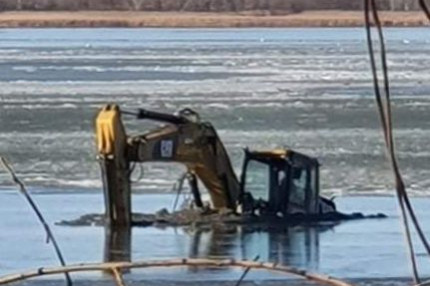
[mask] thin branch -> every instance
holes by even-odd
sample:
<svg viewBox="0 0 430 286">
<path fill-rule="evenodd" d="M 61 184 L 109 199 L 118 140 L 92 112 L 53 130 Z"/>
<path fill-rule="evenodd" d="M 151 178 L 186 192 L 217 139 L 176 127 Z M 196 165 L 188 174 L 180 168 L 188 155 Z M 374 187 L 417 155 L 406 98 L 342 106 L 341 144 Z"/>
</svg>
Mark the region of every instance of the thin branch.
<svg viewBox="0 0 430 286">
<path fill-rule="evenodd" d="M 381 54 L 381 60 L 384 82 L 384 89 L 386 98 L 385 105 L 385 119 L 387 127 L 387 136 L 388 140 L 387 144 L 389 151 L 389 155 L 395 176 L 396 188 L 403 198 L 402 203 L 406 206 L 406 210 L 408 211 L 413 224 L 416 229 L 420 239 L 429 255 L 430 255 L 430 246 L 422 230 L 409 199 L 405 188 L 403 179 L 398 166 L 398 163 L 395 152 L 393 131 L 391 105 L 390 101 L 391 95 L 389 81 L 386 51 L 385 42 L 380 19 L 378 13 L 375 0 L 371 0 L 371 4 L 373 16 L 377 28 L 379 39 Z"/>
<path fill-rule="evenodd" d="M 430 280 L 426 280 L 428 281 L 425 281 L 419 284 L 413 285 L 416 286 L 430 286 Z"/>
<path fill-rule="evenodd" d="M 178 259 L 174 260 L 139 262 L 115 262 L 95 264 L 81 264 L 64 267 L 50 268 L 41 268 L 25 273 L 11 275 L 0 278 L 0 285 L 21 281 L 31 278 L 48 275 L 52 275 L 64 273 L 96 271 L 112 271 L 112 269 L 132 269 L 141 268 L 164 267 L 193 266 L 206 267 L 216 267 L 220 268 L 227 267 L 238 267 L 254 269 L 261 269 L 294 275 L 308 280 L 334 286 L 352 286 L 352 284 L 340 280 L 327 275 L 312 273 L 292 267 L 280 265 L 275 263 L 265 263 L 249 261 L 223 260 L 199 259 Z"/>
<path fill-rule="evenodd" d="M 425 0 L 419 0 L 419 4 L 421 8 L 425 14 L 428 20 L 430 21 L 430 11 L 427 5 Z"/>
<path fill-rule="evenodd" d="M 241 283 L 244 279 L 248 273 L 251 269 L 250 267 L 247 267 L 243 273 L 242 274 L 240 278 L 235 285 L 236 286 L 240 286 Z M 253 260 L 254 261 L 258 261 L 260 257 L 258 254 Z"/>
<path fill-rule="evenodd" d="M 50 228 L 39 209 L 36 204 L 31 197 L 24 184 L 21 180 L 17 177 L 15 172 L 11 166 L 4 157 L 0 157 L 0 161 L 4 168 L 10 175 L 15 184 L 19 186 L 19 191 L 23 194 L 29 204 L 35 213 L 38 219 L 42 224 L 47 236 L 47 243 L 51 241 L 57 256 L 62 266 L 66 266 L 66 264 L 60 249 L 54 236 Z M 66 280 L 68 286 L 72 286 L 72 281 L 68 273 L 64 272 Z"/>
<path fill-rule="evenodd" d="M 113 269 L 112 267 L 112 272 L 114 276 L 116 284 L 118 285 L 116 286 L 125 286 L 125 285 L 121 272 L 117 269 L 119 268 L 114 267 Z"/>
<path fill-rule="evenodd" d="M 416 261 L 407 214 L 409 215 L 422 243 L 430 256 L 430 246 L 422 230 L 408 197 L 404 183 L 397 160 L 395 150 L 392 122 L 391 105 L 390 99 L 391 99 L 385 43 L 381 22 L 379 18 L 378 12 L 375 0 L 364 0 L 366 31 L 372 73 L 376 100 L 385 140 L 387 152 L 395 178 L 396 193 L 402 216 L 403 225 L 414 278 L 416 284 L 419 283 L 419 279 Z M 372 13 L 373 19 L 377 29 L 379 39 L 382 71 L 384 83 L 384 87 L 385 101 L 382 100 L 376 66 L 370 27 L 370 12 Z M 419 2 L 425 12 L 428 12 L 427 6 L 423 0 Z"/>
</svg>

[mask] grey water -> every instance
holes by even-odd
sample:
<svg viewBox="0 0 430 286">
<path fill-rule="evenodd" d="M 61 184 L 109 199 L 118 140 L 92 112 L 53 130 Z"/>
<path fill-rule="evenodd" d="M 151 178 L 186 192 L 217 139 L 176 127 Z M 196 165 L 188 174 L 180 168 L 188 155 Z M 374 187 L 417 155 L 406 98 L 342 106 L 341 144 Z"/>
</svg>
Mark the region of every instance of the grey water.
<svg viewBox="0 0 430 286">
<path fill-rule="evenodd" d="M 260 261 L 274 262 L 347 279 L 363 279 L 396 281 L 410 277 L 409 265 L 395 199 L 391 197 L 346 196 L 336 199 L 339 209 L 346 212 L 359 212 L 368 213 L 383 212 L 389 216 L 385 219 L 373 219 L 352 221 L 333 224 L 329 223 L 317 226 L 299 226 L 271 231 L 236 227 L 219 228 L 206 230 L 191 227 L 183 228 L 157 228 L 153 227 L 133 228 L 128 239 L 129 247 L 111 246 L 110 239 L 103 227 L 92 226 L 82 227 L 67 227 L 53 224 L 63 219 L 73 219 L 86 212 L 95 213 L 103 211 L 103 197 L 96 193 L 70 193 L 59 194 L 34 193 L 34 198 L 51 224 L 67 262 L 71 264 L 123 260 L 144 261 L 180 258 L 199 258 L 252 260 L 258 255 Z M 0 275 L 38 268 L 42 266 L 54 266 L 58 265 L 52 246 L 45 243 L 45 234 L 24 199 L 15 192 L 1 192 L 0 197 L 1 206 L 0 211 L 0 260 Z M 222 271 L 183 269 L 157 270 L 133 271 L 129 277 L 133 279 L 196 281 L 204 278 L 210 280 L 234 280 L 240 276 L 241 270 L 235 269 Z M 170 209 L 175 198 L 175 194 L 136 194 L 133 198 L 133 210 L 140 212 L 154 212 L 162 205 Z M 430 234 L 430 215 L 427 198 L 414 198 L 412 201 L 418 213 L 425 232 Z M 426 253 L 416 239 L 417 260 L 420 267 L 420 273 L 423 277 L 430 276 Z M 280 279 L 286 277 L 272 272 L 252 271 L 247 278 L 251 280 Z M 101 277 L 99 272 L 88 277 Z"/>
<path fill-rule="evenodd" d="M 384 155 L 383 141 L 374 101 L 363 29 L 329 29 L 0 29 L 0 154 L 7 156 L 31 190 L 52 223 L 64 219 L 72 219 L 84 213 L 104 211 L 94 143 L 93 120 L 98 109 L 105 103 L 115 102 L 128 109 L 139 107 L 173 113 L 181 108 L 192 107 L 215 126 L 231 157 L 235 170 L 240 173 L 242 148 L 261 149 L 288 147 L 319 158 L 321 165 L 321 182 L 323 194 L 341 196 L 336 200 L 343 211 L 386 212 L 389 219 L 351 222 L 319 228 L 286 229 L 284 233 L 250 232 L 240 229 L 218 233 L 179 229 L 132 229 L 132 259 L 161 259 L 173 257 L 203 257 L 251 259 L 259 253 L 263 260 L 283 262 L 315 271 L 348 278 L 409 277 L 408 265 L 394 199 L 392 177 Z M 395 133 L 399 160 L 409 192 L 424 197 L 429 194 L 430 118 L 430 32 L 428 28 L 385 29 L 393 93 Z M 0 273 L 5 274 L 23 269 L 56 264 L 52 251 L 44 242 L 43 234 L 22 199 L 15 193 L 7 175 L 0 172 Z M 152 164 L 142 165 L 144 175 L 132 188 L 145 194 L 135 196 L 133 209 L 146 212 L 171 206 L 172 196 L 168 193 L 184 169 L 179 164 Z M 95 227 L 69 228 L 54 226 L 69 262 L 103 261 L 105 240 L 103 229 Z M 154 123 L 125 118 L 128 133 L 137 134 L 153 127 Z M 414 202 L 424 222 L 428 221 L 426 198 L 416 198 Z M 419 263 L 427 258 L 419 248 Z M 424 268 L 422 273 L 430 275 L 429 269 Z"/>
</svg>

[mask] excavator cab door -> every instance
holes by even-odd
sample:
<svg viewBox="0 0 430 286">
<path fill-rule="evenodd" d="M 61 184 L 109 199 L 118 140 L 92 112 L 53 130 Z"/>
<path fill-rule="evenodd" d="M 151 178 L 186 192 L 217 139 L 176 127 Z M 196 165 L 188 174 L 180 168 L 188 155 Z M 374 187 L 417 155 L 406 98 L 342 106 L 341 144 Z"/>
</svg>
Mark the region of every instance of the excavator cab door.
<svg viewBox="0 0 430 286">
<path fill-rule="evenodd" d="M 289 187 L 285 191 L 289 193 L 288 208 L 288 213 L 299 213 L 312 214 L 318 212 L 318 194 L 319 190 L 318 177 L 318 165 L 300 166 L 291 165 L 291 179 L 289 183 Z"/>
</svg>

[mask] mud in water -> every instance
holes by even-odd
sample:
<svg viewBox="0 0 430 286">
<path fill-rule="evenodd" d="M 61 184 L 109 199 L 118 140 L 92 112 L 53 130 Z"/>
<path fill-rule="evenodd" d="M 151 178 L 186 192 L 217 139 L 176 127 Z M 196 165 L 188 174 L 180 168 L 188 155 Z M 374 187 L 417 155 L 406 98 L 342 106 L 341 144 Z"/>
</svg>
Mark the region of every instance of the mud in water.
<svg viewBox="0 0 430 286">
<path fill-rule="evenodd" d="M 258 215 L 250 214 L 238 215 L 230 211 L 223 211 L 219 212 L 211 211 L 203 211 L 196 209 L 185 209 L 178 211 L 170 212 L 164 208 L 153 214 L 134 213 L 132 216 L 132 225 L 142 227 L 153 226 L 157 227 L 180 226 L 186 226 L 207 227 L 225 225 L 241 225 L 265 230 L 285 226 L 291 226 L 304 224 L 335 223 L 341 221 L 364 219 L 381 219 L 387 216 L 381 213 L 368 215 L 360 213 L 347 214 L 339 212 L 334 212 L 323 214 L 310 215 L 296 214 L 292 214 L 287 216 L 271 215 Z M 107 225 L 106 218 L 103 214 L 86 214 L 76 219 L 57 222 L 58 225 L 69 226 L 102 226 Z"/>
</svg>

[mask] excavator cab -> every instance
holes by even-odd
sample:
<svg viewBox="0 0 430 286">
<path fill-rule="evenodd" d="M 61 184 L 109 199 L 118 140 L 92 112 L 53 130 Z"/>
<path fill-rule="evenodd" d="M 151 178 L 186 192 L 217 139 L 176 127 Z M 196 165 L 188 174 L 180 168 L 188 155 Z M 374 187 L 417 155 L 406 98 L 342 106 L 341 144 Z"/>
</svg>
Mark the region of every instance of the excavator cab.
<svg viewBox="0 0 430 286">
<path fill-rule="evenodd" d="M 305 155 L 291 150 L 284 149 L 268 151 L 252 151 L 245 149 L 245 155 L 242 173 L 240 191 L 243 211 L 247 213 L 258 211 L 261 214 L 280 214 L 285 215 L 301 213 L 302 214 L 316 214 L 335 210 L 334 203 L 326 199 L 319 197 L 319 164 L 317 159 Z"/>
</svg>

